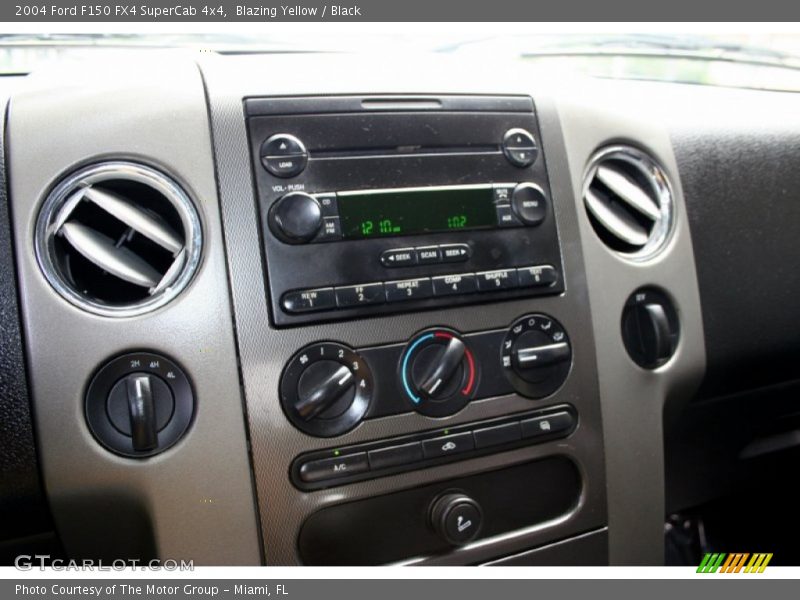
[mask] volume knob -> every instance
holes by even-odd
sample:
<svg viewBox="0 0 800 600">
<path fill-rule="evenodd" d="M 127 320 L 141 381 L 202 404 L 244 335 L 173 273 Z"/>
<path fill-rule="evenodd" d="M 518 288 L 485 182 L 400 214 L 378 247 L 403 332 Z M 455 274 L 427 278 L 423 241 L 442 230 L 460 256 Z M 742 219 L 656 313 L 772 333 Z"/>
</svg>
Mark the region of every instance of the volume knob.
<svg viewBox="0 0 800 600">
<path fill-rule="evenodd" d="M 269 218 L 272 230 L 282 240 L 289 243 L 304 243 L 314 238 L 320 229 L 323 219 L 321 206 L 315 198 L 308 194 L 300 192 L 292 192 L 280 198 L 271 208 Z"/>
</svg>

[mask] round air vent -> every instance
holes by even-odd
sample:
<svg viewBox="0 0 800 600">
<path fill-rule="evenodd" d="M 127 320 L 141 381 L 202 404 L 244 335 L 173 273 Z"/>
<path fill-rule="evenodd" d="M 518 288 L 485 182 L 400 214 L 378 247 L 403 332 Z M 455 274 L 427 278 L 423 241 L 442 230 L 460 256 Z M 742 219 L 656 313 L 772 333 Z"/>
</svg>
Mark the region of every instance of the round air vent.
<svg viewBox="0 0 800 600">
<path fill-rule="evenodd" d="M 673 200 L 668 180 L 660 167 L 650 156 L 632 147 L 616 146 L 601 150 L 591 159 L 584 182 L 583 200 L 590 221 L 596 233 L 607 246 L 628 258 L 639 260 L 647 259 L 663 248 L 672 230 L 674 214 Z"/>
<path fill-rule="evenodd" d="M 56 291 L 73 304 L 87 311 L 104 316 L 129 317 L 153 310 L 172 300 L 190 281 L 199 262 L 202 239 L 201 226 L 194 206 L 186 194 L 174 181 L 152 168 L 128 162 L 107 162 L 84 168 L 59 183 L 46 199 L 38 218 L 35 239 L 37 258 L 44 274 Z"/>
</svg>

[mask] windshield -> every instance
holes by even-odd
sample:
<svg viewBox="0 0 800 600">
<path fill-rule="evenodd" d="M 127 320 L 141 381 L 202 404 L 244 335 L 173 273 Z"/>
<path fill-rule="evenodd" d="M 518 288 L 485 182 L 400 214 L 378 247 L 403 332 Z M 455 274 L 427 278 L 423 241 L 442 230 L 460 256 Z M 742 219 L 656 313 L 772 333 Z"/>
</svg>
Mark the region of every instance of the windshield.
<svg viewBox="0 0 800 600">
<path fill-rule="evenodd" d="M 648 80 L 800 92 L 800 34 L 787 33 L 727 34 L 548 34 L 519 32 L 498 33 L 494 27 L 479 36 L 473 28 L 460 35 L 444 27 L 438 30 L 413 31 L 406 33 L 389 30 L 362 31 L 355 35 L 344 35 L 333 28 L 312 30 L 304 36 L 298 28 L 273 29 L 269 34 L 226 33 L 156 34 L 118 33 L 0 34 L 0 74 L 26 74 L 40 66 L 62 59 L 81 59 L 100 52 L 109 53 L 137 49 L 140 53 L 176 49 L 223 53 L 366 52 L 434 53 L 519 61 L 562 74 L 569 73 L 608 78 Z"/>
</svg>

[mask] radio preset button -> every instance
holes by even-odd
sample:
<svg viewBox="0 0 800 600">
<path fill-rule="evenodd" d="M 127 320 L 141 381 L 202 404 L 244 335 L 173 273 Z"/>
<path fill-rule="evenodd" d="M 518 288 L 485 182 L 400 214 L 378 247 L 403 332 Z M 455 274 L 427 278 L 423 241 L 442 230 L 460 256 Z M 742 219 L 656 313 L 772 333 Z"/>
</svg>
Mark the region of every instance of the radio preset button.
<svg viewBox="0 0 800 600">
<path fill-rule="evenodd" d="M 518 277 L 516 269 L 503 269 L 478 273 L 477 278 L 478 290 L 483 292 L 503 290 L 516 288 L 518 284 Z"/>
<path fill-rule="evenodd" d="M 334 290 L 331 286 L 330 288 L 325 288 L 306 290 L 299 290 L 288 292 L 283 295 L 282 302 L 283 309 L 287 312 L 296 313 L 311 312 L 332 309 L 336 307 L 336 302 Z"/>
<path fill-rule="evenodd" d="M 426 247 L 420 247 L 416 248 L 417 260 L 418 264 L 434 264 L 442 262 L 442 254 L 439 246 L 428 246 Z"/>
<path fill-rule="evenodd" d="M 430 278 L 420 278 L 415 279 L 386 282 L 385 284 L 386 298 L 388 302 L 395 302 L 424 299 L 432 296 L 432 286 Z"/>
<path fill-rule="evenodd" d="M 510 204 L 498 204 L 496 207 L 497 223 L 499 227 L 520 227 L 522 224 L 513 211 Z"/>
<path fill-rule="evenodd" d="M 513 191 L 511 205 L 514 212 L 522 223 L 528 225 L 538 225 L 545 219 L 547 212 L 547 200 L 542 189 L 532 183 L 526 182 L 518 185 Z"/>
<path fill-rule="evenodd" d="M 335 292 L 337 305 L 341 308 L 366 305 L 380 304 L 386 301 L 383 283 L 370 283 L 370 284 L 336 287 Z"/>
<path fill-rule="evenodd" d="M 558 279 L 558 274 L 554 267 L 547 265 L 542 265 L 538 266 L 522 267 L 517 269 L 518 273 L 518 281 L 520 287 L 548 287 L 554 285 Z"/>
<path fill-rule="evenodd" d="M 467 244 L 447 244 L 445 245 L 440 245 L 442 262 L 448 263 L 455 262 L 465 262 L 471 257 L 471 247 Z"/>
<path fill-rule="evenodd" d="M 475 275 L 471 273 L 457 274 L 433 277 L 432 279 L 433 291 L 434 296 L 443 296 L 467 294 L 473 293 L 477 291 L 477 284 Z"/>
<path fill-rule="evenodd" d="M 401 248 L 399 249 L 392 249 L 382 252 L 380 259 L 383 266 L 388 267 L 403 267 L 417 265 L 417 255 L 414 248 Z"/>
</svg>

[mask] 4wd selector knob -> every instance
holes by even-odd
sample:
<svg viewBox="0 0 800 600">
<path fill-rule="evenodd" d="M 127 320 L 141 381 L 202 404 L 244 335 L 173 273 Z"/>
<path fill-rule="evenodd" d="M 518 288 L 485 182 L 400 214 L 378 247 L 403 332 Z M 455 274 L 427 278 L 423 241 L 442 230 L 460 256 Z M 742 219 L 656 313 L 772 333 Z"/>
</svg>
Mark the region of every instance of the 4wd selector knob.
<svg viewBox="0 0 800 600">
<path fill-rule="evenodd" d="M 292 192 L 281 197 L 273 205 L 269 213 L 269 221 L 272 231 L 281 239 L 289 243 L 305 243 L 315 237 L 323 223 L 322 209 L 318 201 L 311 195 L 300 192 Z"/>
<path fill-rule="evenodd" d="M 465 406 L 473 397 L 477 380 L 476 362 L 466 342 L 457 332 L 442 328 L 438 328 L 421 332 L 410 341 L 402 355 L 400 367 L 400 377 L 403 388 L 416 411 L 429 416 L 439 417 L 453 414 Z"/>
<path fill-rule="evenodd" d="M 565 330 L 555 319 L 543 314 L 531 314 L 520 318 L 513 323 L 503 342 L 502 351 L 503 366 L 510 381 L 517 392 L 524 396 L 536 399 L 550 395 L 563 385 L 571 367 L 572 350 Z"/>
<path fill-rule="evenodd" d="M 309 434 L 321 437 L 329 437 L 343 434 L 357 425 L 366 413 L 372 396 L 373 382 L 369 367 L 355 351 L 341 344 L 328 342 L 310 345 L 295 354 L 285 368 L 280 385 L 281 404 L 288 418 L 296 427 Z"/>
</svg>

